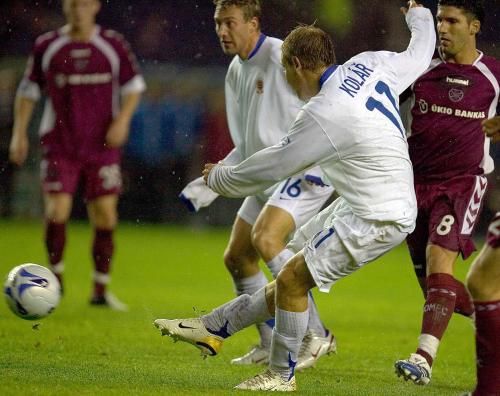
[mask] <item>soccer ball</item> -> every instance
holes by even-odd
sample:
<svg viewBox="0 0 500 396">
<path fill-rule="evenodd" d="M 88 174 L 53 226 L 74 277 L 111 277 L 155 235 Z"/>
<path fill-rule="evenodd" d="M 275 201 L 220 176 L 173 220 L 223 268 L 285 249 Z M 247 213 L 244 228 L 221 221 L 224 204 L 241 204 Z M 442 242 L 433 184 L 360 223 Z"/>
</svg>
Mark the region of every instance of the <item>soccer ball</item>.
<svg viewBox="0 0 500 396">
<path fill-rule="evenodd" d="M 59 281 L 53 273 L 45 267 L 36 264 L 28 263 L 17 266 L 10 271 L 4 285 L 4 292 L 7 303 L 12 312 L 23 319 L 32 320 L 42 318 L 50 314 L 57 306 L 61 297 L 61 290 Z"/>
</svg>

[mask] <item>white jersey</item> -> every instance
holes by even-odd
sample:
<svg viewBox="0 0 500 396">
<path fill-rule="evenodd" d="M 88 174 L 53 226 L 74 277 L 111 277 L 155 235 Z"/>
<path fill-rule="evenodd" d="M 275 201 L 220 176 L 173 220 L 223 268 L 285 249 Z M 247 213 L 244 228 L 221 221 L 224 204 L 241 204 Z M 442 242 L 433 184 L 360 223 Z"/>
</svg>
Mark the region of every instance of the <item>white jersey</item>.
<svg viewBox="0 0 500 396">
<path fill-rule="evenodd" d="M 392 221 L 408 229 L 413 229 L 417 211 L 413 182 L 412 166 L 409 158 L 407 144 L 399 114 L 398 97 L 429 65 L 435 47 L 435 37 L 432 14 L 426 8 L 411 8 L 405 18 L 413 36 L 406 51 L 398 53 L 384 51 L 361 53 L 342 65 L 329 67 L 320 79 L 321 90 L 300 111 L 288 135 L 278 144 L 261 151 L 237 166 L 216 166 L 208 177 L 208 186 L 224 196 L 237 197 L 251 195 L 270 186 L 286 177 L 318 164 L 337 191 L 352 209 L 353 213 L 363 219 L 377 221 Z"/>
<path fill-rule="evenodd" d="M 303 103 L 296 96 L 286 82 L 281 63 L 281 40 L 261 34 L 259 41 L 247 60 L 243 60 L 238 56 L 234 57 L 229 67 L 225 82 L 226 110 L 230 133 L 235 147 L 222 162 L 228 165 L 236 165 L 260 150 L 278 143 L 287 133 Z"/>
</svg>

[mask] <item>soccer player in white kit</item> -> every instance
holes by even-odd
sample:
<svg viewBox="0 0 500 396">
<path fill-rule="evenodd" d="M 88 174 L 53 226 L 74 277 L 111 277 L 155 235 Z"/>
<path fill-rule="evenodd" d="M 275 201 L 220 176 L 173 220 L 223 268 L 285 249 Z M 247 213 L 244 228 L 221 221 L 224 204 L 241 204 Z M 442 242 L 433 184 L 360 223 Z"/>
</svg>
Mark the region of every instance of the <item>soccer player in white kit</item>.
<svg viewBox="0 0 500 396">
<path fill-rule="evenodd" d="M 225 83 L 226 109 L 230 133 L 235 147 L 222 161 L 226 165 L 236 165 L 259 150 L 278 143 L 287 133 L 303 103 L 294 93 L 286 81 L 281 63 L 281 40 L 263 35 L 260 29 L 260 4 L 258 0 L 216 0 L 215 19 L 216 31 L 225 54 L 234 56 L 227 72 Z M 224 257 L 225 264 L 232 276 L 237 295 L 252 294 L 266 285 L 268 280 L 258 265 L 259 257 L 266 263 L 275 278 L 287 260 L 293 256 L 293 252 L 285 249 L 286 243 L 294 231 L 317 213 L 333 192 L 333 187 L 323 184 L 321 171 L 318 167 L 296 175 L 292 175 L 277 187 L 273 186 L 265 191 L 256 190 L 247 196 L 238 212 Z M 336 350 L 334 335 L 322 325 L 313 301 L 311 301 L 311 317 L 298 364 L 298 369 L 310 368 L 322 355 Z M 232 360 L 232 364 L 267 364 L 274 320 L 258 324 L 261 343 L 244 356 Z M 190 183 L 181 194 L 181 198 L 195 210 L 212 202 L 218 195 L 208 188 L 203 180 L 199 178 Z"/>
<path fill-rule="evenodd" d="M 414 228 L 417 210 L 411 162 L 396 99 L 427 67 L 434 51 L 435 35 L 432 16 L 429 10 L 410 0 L 408 10 L 403 8 L 412 36 L 408 49 L 401 53 L 383 51 L 361 53 L 342 65 L 335 65 L 332 40 L 319 28 L 307 26 L 297 27 L 284 41 L 282 58 L 287 80 L 300 98 L 308 101 L 299 113 L 289 133 L 279 144 L 260 151 L 236 166 L 207 164 L 204 174 L 210 187 L 221 194 L 232 197 L 253 194 L 314 164 L 319 164 L 341 197 L 313 218 L 297 232 L 289 247 L 297 252 L 286 264 L 275 281 L 252 295 L 242 295 L 201 318 L 173 320 L 159 319 L 154 322 L 163 334 L 196 345 L 204 354 L 215 355 L 221 347 L 224 339 L 252 323 L 268 319 L 274 314 L 276 322 L 273 334 L 269 369 L 263 373 L 238 385 L 237 389 L 285 391 L 296 391 L 294 371 L 302 339 L 306 331 L 308 319 L 308 291 L 315 286 L 326 293 L 334 283 L 400 244 Z"/>
</svg>

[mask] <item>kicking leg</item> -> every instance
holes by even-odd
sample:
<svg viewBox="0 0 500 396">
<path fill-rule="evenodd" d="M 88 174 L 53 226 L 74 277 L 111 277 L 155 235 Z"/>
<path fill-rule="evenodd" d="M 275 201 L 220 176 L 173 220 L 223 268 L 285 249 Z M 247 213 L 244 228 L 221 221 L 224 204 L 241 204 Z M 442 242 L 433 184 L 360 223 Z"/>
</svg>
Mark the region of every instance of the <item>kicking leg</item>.
<svg viewBox="0 0 500 396">
<path fill-rule="evenodd" d="M 315 283 L 307 267 L 303 254 L 298 252 L 287 264 L 280 273 L 276 281 L 276 325 L 273 331 L 273 337 L 269 369 L 264 373 L 242 383 L 235 388 L 239 389 L 292 391 L 296 389 L 294 373 L 301 344 L 306 333 L 309 314 L 308 309 L 308 293 Z"/>
<path fill-rule="evenodd" d="M 222 347 L 223 340 L 252 324 L 258 323 L 272 318 L 275 308 L 274 304 L 275 296 L 275 280 L 250 296 L 246 294 L 240 296 L 223 305 L 216 308 L 209 314 L 205 315 L 200 318 L 180 319 L 171 320 L 165 319 L 159 319 L 155 320 L 154 325 L 161 331 L 162 335 L 166 335 L 170 336 L 176 340 L 180 340 L 193 344 L 201 350 L 203 355 L 216 355 Z"/>
<path fill-rule="evenodd" d="M 252 240 L 255 247 L 259 254 L 266 263 L 274 278 L 276 278 L 286 262 L 294 256 L 294 252 L 286 248 L 286 243 L 290 235 L 294 232 L 296 225 L 293 217 L 288 211 L 276 206 L 267 204 L 261 212 L 252 230 Z M 302 346 L 300 352 L 297 365 L 297 370 L 302 370 L 313 366 L 320 357 L 332 352 L 336 352 L 336 344 L 334 336 L 324 325 L 321 320 L 315 303 L 311 293 L 309 293 L 309 314 L 308 329 Z"/>
</svg>

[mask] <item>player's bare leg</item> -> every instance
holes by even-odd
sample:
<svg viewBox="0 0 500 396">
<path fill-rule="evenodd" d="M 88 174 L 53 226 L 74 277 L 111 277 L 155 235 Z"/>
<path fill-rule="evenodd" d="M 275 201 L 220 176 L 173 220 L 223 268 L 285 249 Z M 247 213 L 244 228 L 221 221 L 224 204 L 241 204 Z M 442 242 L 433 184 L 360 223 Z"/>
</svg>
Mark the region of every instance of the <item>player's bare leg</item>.
<svg viewBox="0 0 500 396">
<path fill-rule="evenodd" d="M 246 294 L 251 295 L 266 285 L 268 280 L 258 265 L 259 256 L 253 245 L 251 236 L 253 226 L 239 216 L 237 216 L 233 225 L 230 238 L 224 256 L 224 262 L 232 277 L 236 293 L 239 296 Z M 267 364 L 272 333 L 272 328 L 274 323 L 271 319 L 269 323 L 261 323 L 257 324 L 260 340 L 259 344 L 252 348 L 248 353 L 241 357 L 232 360 L 232 364 Z"/>
<path fill-rule="evenodd" d="M 52 272 L 56 275 L 61 285 L 61 290 L 63 290 L 63 276 L 64 268 L 63 255 L 66 242 L 66 225 L 71 213 L 73 199 L 71 195 L 67 193 L 45 193 L 44 198 L 45 232 L 45 243 Z"/>
<path fill-rule="evenodd" d="M 90 304 L 107 306 L 116 310 L 127 311 L 127 306 L 120 301 L 111 293 L 107 289 L 110 279 L 111 263 L 114 251 L 113 233 L 118 221 L 117 209 L 118 197 L 116 194 L 109 194 L 95 198 L 87 204 L 87 208 L 89 219 L 94 229 L 94 238 L 92 252 L 95 267 L 94 278 L 94 289 Z"/>
<path fill-rule="evenodd" d="M 476 309 L 476 343 L 477 365 L 477 386 L 473 395 L 480 395 L 495 394 L 500 388 L 500 342 L 498 336 L 500 332 L 500 247 L 494 247 L 486 244 L 472 265 L 467 278 L 467 286 L 472 295 Z M 500 231 L 500 217 L 498 217 L 496 229 Z"/>
<path fill-rule="evenodd" d="M 296 228 L 296 226 L 293 216 L 287 211 L 279 207 L 268 204 L 264 206 L 252 230 L 252 241 L 260 256 L 266 263 L 274 278 L 277 278 L 280 271 L 288 260 L 295 255 L 291 250 L 286 249 L 286 244 L 289 238 Z M 336 352 L 336 344 L 334 335 L 322 324 L 315 302 L 310 293 L 309 295 L 309 316 L 308 329 L 298 357 L 297 370 L 301 370 L 314 366 L 318 359 L 323 356 L 332 352 Z"/>
<path fill-rule="evenodd" d="M 162 335 L 167 335 L 174 339 L 190 343 L 197 347 L 204 356 L 215 356 L 220 350 L 224 340 L 239 331 L 251 325 L 265 321 L 273 317 L 275 309 L 274 299 L 275 295 L 275 280 L 251 295 L 244 294 L 216 308 L 210 313 L 197 318 L 177 319 L 156 319 L 153 324 L 160 330 Z"/>
</svg>

